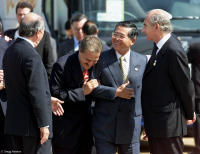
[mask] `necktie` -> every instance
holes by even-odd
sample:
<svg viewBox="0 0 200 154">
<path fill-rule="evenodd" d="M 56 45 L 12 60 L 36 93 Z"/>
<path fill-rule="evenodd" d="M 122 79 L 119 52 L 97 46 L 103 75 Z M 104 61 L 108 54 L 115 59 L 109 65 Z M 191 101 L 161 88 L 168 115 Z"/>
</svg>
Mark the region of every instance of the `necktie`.
<svg viewBox="0 0 200 154">
<path fill-rule="evenodd" d="M 83 73 L 83 77 L 84 81 L 87 81 L 89 78 L 89 74 L 88 70 L 84 70 Z"/>
<path fill-rule="evenodd" d="M 156 64 L 156 53 L 158 48 L 156 44 L 155 43 L 152 51 L 152 54 L 150 60 L 150 65 L 153 66 L 151 65 L 155 66 Z"/>
<path fill-rule="evenodd" d="M 126 61 L 125 57 L 122 57 L 121 55 L 120 60 L 120 65 L 123 77 L 123 82 L 125 83 L 127 81 L 128 77 L 128 69 L 125 64 L 126 62 Z"/>
</svg>

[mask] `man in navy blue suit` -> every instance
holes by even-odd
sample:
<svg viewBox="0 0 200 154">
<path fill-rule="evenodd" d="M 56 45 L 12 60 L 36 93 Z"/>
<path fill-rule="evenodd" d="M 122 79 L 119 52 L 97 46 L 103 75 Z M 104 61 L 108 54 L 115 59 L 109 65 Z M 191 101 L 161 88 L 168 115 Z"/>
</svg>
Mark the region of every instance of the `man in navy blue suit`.
<svg viewBox="0 0 200 154">
<path fill-rule="evenodd" d="M 80 44 L 79 51 L 72 54 L 68 54 L 58 59 L 58 61 L 54 64 L 51 76 L 50 84 L 52 96 L 64 101 L 63 107 L 64 111 L 63 116 L 53 116 L 53 129 L 54 137 L 52 142 L 53 146 L 53 154 L 91 154 L 92 145 L 93 145 L 91 129 L 91 113 L 90 106 L 91 108 L 92 99 L 90 95 L 94 88 L 96 88 L 99 84 L 96 79 L 91 79 L 93 75 L 93 65 L 97 63 L 99 57 L 102 50 L 102 44 L 100 39 L 95 36 L 87 36 L 82 40 Z"/>
<path fill-rule="evenodd" d="M 93 92 L 94 96 L 96 97 L 94 111 L 92 128 L 95 139 L 95 143 L 96 149 L 98 154 L 115 154 L 117 150 L 119 154 L 140 154 L 140 141 L 141 119 L 142 114 L 141 105 L 141 96 L 142 78 L 143 74 L 146 64 L 147 60 L 146 56 L 137 53 L 131 50 L 131 46 L 135 43 L 137 35 L 137 29 L 134 23 L 127 21 L 117 23 L 114 31 L 112 35 L 112 42 L 113 48 L 109 50 L 103 52 L 96 67 L 95 74 L 95 78 L 100 81 L 100 85 Z"/>
</svg>

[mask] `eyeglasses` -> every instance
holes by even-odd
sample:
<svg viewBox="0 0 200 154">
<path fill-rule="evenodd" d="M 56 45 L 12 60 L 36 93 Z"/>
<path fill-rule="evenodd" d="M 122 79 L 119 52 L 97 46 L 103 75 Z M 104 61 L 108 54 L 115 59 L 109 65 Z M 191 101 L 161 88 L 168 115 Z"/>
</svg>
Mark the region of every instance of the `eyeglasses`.
<svg viewBox="0 0 200 154">
<path fill-rule="evenodd" d="M 112 34 L 112 38 L 113 37 L 123 40 L 121 39 L 124 39 L 128 37 L 123 34 L 117 32 L 113 32 Z"/>
</svg>

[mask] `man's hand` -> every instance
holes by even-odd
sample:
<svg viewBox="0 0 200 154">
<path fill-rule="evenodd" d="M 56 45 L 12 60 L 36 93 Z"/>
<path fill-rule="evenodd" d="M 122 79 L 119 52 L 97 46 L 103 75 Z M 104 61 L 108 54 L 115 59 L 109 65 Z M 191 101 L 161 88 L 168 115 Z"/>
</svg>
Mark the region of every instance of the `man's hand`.
<svg viewBox="0 0 200 154">
<path fill-rule="evenodd" d="M 65 103 L 63 102 L 65 101 L 62 101 L 54 97 L 51 97 L 52 108 L 52 112 L 56 115 L 58 116 L 62 116 L 64 114 L 64 110 L 61 104 Z"/>
<path fill-rule="evenodd" d="M 194 111 L 193 120 L 188 120 L 186 121 L 187 125 L 189 125 L 193 124 L 196 120 L 196 115 Z"/>
<path fill-rule="evenodd" d="M 5 89 L 4 80 L 4 74 L 3 70 L 0 70 L 0 89 L 1 91 L 4 87 Z"/>
<path fill-rule="evenodd" d="M 118 97 L 126 99 L 130 99 L 134 96 L 134 92 L 133 88 L 127 88 L 128 84 L 129 86 L 129 80 L 128 82 L 123 84 L 119 87 L 117 88 L 116 92 L 115 96 L 116 94 L 116 97 Z"/>
<path fill-rule="evenodd" d="M 9 42 L 10 41 L 13 39 L 7 36 L 4 36 L 5 41 Z"/>
<path fill-rule="evenodd" d="M 40 139 L 41 137 L 40 144 L 46 143 L 45 142 L 47 141 L 50 134 L 48 127 L 41 127 L 40 130 Z"/>
<path fill-rule="evenodd" d="M 83 85 L 82 89 L 83 87 L 84 95 L 86 95 L 90 94 L 93 90 L 94 89 L 98 86 L 99 86 L 99 84 L 97 80 L 95 79 L 91 79 L 93 80 L 85 81 L 84 81 Z"/>
<path fill-rule="evenodd" d="M 0 81 L 3 81 L 4 77 L 4 73 L 3 70 L 0 70 Z"/>
</svg>

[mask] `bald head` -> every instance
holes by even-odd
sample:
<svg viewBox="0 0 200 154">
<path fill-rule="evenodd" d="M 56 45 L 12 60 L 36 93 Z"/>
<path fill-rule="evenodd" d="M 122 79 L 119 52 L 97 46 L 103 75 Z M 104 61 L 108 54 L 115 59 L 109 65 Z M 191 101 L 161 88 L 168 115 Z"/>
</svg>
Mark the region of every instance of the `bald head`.
<svg viewBox="0 0 200 154">
<path fill-rule="evenodd" d="M 172 15 L 166 11 L 161 9 L 154 9 L 152 10 L 147 13 L 147 17 L 152 26 L 156 25 L 154 24 L 159 24 L 162 31 L 165 32 L 170 32 L 172 31 L 172 27 L 170 19 L 172 19 Z"/>
<path fill-rule="evenodd" d="M 19 28 L 19 35 L 25 37 L 31 37 L 35 35 L 35 34 L 38 30 L 43 31 L 44 29 L 44 21 L 41 16 L 40 16 L 36 14 L 31 12 L 24 16 L 25 17 L 21 20 Z"/>
</svg>

